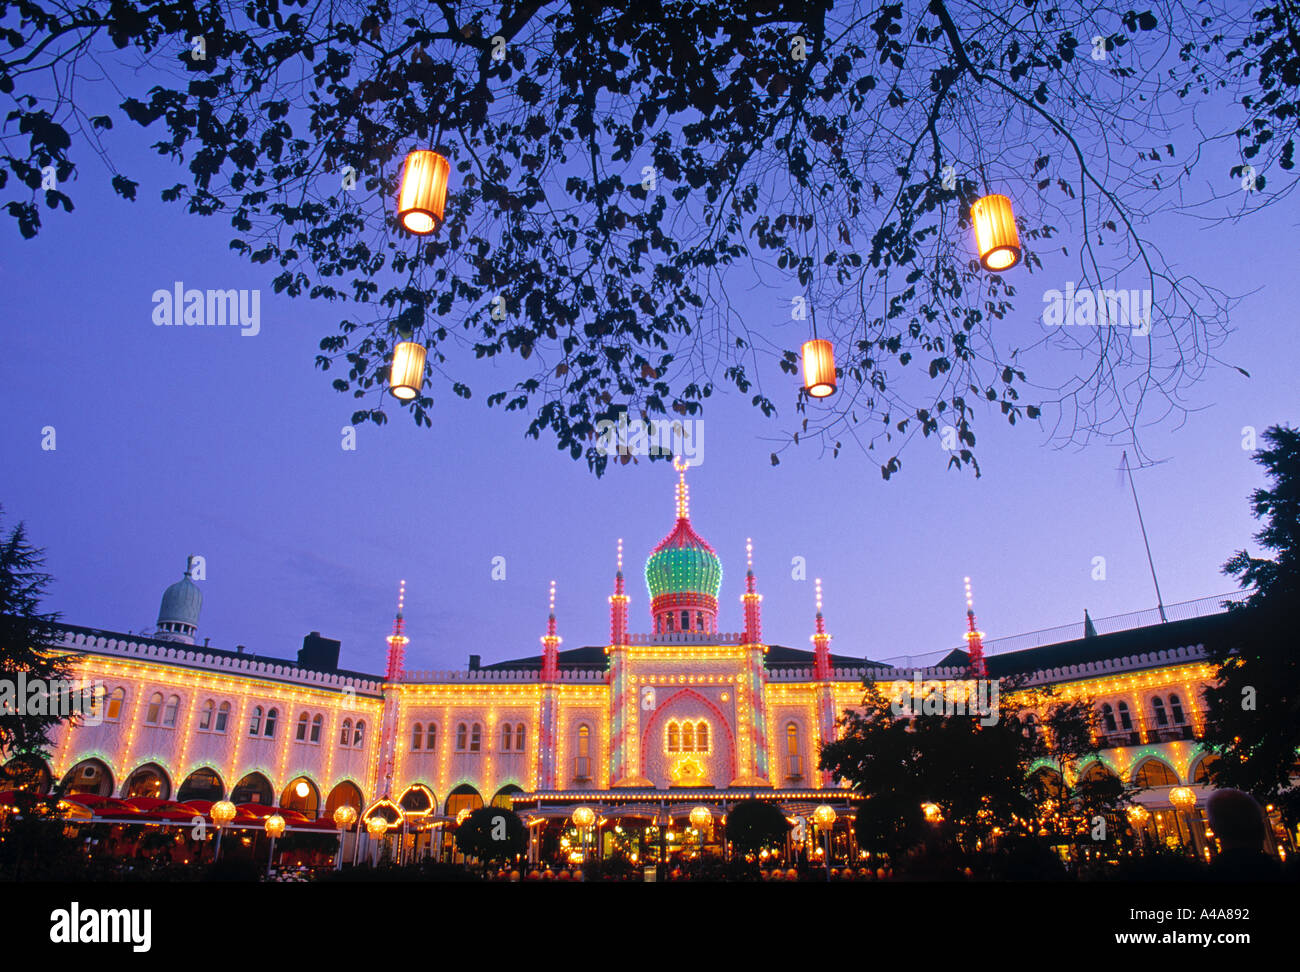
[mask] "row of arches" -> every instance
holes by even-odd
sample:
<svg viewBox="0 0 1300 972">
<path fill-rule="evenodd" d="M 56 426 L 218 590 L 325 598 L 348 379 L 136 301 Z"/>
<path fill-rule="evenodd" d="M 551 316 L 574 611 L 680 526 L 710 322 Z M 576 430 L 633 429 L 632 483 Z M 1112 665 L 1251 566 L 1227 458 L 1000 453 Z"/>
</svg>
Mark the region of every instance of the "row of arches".
<svg viewBox="0 0 1300 972">
<path fill-rule="evenodd" d="M 310 777 L 302 776 L 290 781 L 277 798 L 271 781 L 259 771 L 246 774 L 228 790 L 219 772 L 204 766 L 190 773 L 174 790 L 170 773 L 154 761 L 138 765 L 122 782 L 118 796 L 122 799 L 142 797 L 183 802 L 198 800 L 213 802 L 225 798 L 236 804 L 257 804 L 299 811 L 314 817 L 331 816 L 338 807 L 348 805 L 360 810 L 366 805 L 360 788 L 350 780 L 341 781 L 329 793 L 322 808 L 320 787 Z M 76 763 L 62 779 L 65 792 L 111 797 L 118 788 L 111 768 L 101 759 L 89 758 Z M 0 787 L 49 792 L 54 780 L 47 764 L 38 758 L 19 757 L 4 766 L 4 781 Z M 481 792 L 467 782 L 452 789 L 442 805 L 443 813 L 452 818 L 462 811 L 479 809 L 486 804 Z M 439 802 L 431 789 L 423 784 L 412 784 L 398 801 L 403 811 L 415 813 L 436 812 Z M 511 796 L 525 792 L 518 785 L 508 784 L 500 788 L 491 799 L 491 805 L 509 808 Z"/>
<path fill-rule="evenodd" d="M 1177 786 L 1183 782 L 1173 768 L 1160 757 L 1151 756 L 1144 759 L 1131 769 L 1128 782 L 1144 789 Z M 1189 782 L 1195 785 L 1210 785 L 1212 768 L 1219 758 L 1213 754 L 1204 754 L 1190 767 Z M 1119 776 L 1115 772 L 1100 762 L 1094 760 L 1079 774 L 1082 779 L 1099 780 Z M 1033 775 L 1049 786 L 1060 787 L 1060 775 L 1056 770 L 1044 767 L 1035 771 Z"/>
</svg>

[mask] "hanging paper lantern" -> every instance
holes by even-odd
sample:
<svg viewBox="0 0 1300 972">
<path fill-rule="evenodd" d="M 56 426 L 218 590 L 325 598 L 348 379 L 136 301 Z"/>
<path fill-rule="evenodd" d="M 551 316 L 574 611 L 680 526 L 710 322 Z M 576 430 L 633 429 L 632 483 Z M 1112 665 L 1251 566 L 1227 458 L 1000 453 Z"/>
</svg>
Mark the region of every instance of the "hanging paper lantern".
<svg viewBox="0 0 1300 972">
<path fill-rule="evenodd" d="M 978 253 L 981 264 L 985 269 L 998 272 L 1010 269 L 1021 260 L 1021 250 L 1010 198 L 1003 195 L 993 194 L 981 198 L 972 205 L 971 218 L 974 226 Z"/>
<path fill-rule="evenodd" d="M 418 396 L 423 381 L 427 352 L 424 346 L 416 342 L 404 341 L 395 345 L 389 380 L 391 393 L 400 400 L 408 401 Z"/>
<path fill-rule="evenodd" d="M 398 205 L 398 217 L 405 229 L 416 235 L 428 235 L 435 231 L 443 219 L 450 167 L 447 158 L 431 150 L 415 150 L 407 155 L 400 185 Z"/>
<path fill-rule="evenodd" d="M 812 339 L 802 345 L 802 356 L 804 376 L 804 386 L 810 396 L 817 398 L 828 397 L 836 391 L 836 377 L 833 348 L 829 341 L 822 339 Z"/>
</svg>

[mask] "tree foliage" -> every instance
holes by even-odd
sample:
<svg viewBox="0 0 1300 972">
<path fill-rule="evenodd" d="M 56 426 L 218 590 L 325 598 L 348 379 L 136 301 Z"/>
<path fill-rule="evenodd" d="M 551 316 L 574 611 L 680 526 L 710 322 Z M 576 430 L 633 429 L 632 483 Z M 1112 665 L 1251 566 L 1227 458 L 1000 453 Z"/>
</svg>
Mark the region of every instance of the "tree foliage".
<svg viewBox="0 0 1300 972">
<path fill-rule="evenodd" d="M 353 420 L 385 421 L 384 375 L 394 340 L 411 333 L 430 347 L 426 392 L 404 407 L 428 426 L 434 393 L 469 397 L 488 381 L 487 404 L 524 415 L 527 429 L 603 472 L 609 460 L 592 442 L 602 419 L 697 416 L 717 389 L 732 388 L 782 424 L 785 446 L 813 440 L 836 455 L 846 444 L 880 450 L 884 477 L 900 469 L 902 447 L 917 436 L 951 435 L 946 461 L 975 467 L 975 418 L 989 411 L 1012 423 L 1042 416 L 1063 440 L 1134 436 L 1141 412 L 1182 409 L 1182 394 L 1213 360 L 1227 328 L 1225 295 L 1170 268 L 1142 227 L 1191 181 L 1205 131 L 1184 122 L 1184 107 L 1214 95 L 1243 102 L 1213 136 L 1236 137 L 1262 176 L 1292 168 L 1297 47 L 1288 4 L 1246 12 L 1176 3 L 1145 10 L 1103 0 L 1027 0 L 1013 8 L 940 0 L 907 3 L 661 2 L 611 7 L 584 1 L 310 5 L 304 0 L 60 4 L 0 3 L 7 53 L 0 57 L 0 96 L 10 99 L 0 180 L 8 211 L 25 237 L 40 231 L 42 207 L 73 211 L 69 185 L 88 151 L 104 159 L 114 192 L 135 200 L 146 177 L 109 151 L 116 124 L 124 119 L 157 134 L 153 149 L 180 169 L 178 181 L 154 188 L 190 212 L 229 220 L 232 248 L 266 271 L 275 290 L 339 305 L 337 331 L 322 337 L 316 364 L 357 401 Z M 1151 289 L 1151 333 L 1137 338 L 1106 327 L 1041 328 L 1038 290 L 1062 287 L 1064 275 L 1084 287 Z M 402 153 L 432 145 L 454 164 L 446 221 L 434 236 L 415 241 L 397 230 L 392 205 Z M 1015 199 L 1025 264 L 1006 277 L 981 271 L 971 250 L 969 204 L 989 190 Z M 838 346 L 842 393 L 813 403 L 797 389 L 797 348 L 814 328 Z M 1040 289 L 1027 284 L 1051 262 Z"/>
<path fill-rule="evenodd" d="M 1253 593 L 1245 601 L 1227 605 L 1239 619 L 1236 636 L 1210 645 L 1217 668 L 1215 684 L 1205 692 L 1209 707 L 1204 738 L 1206 746 L 1221 757 L 1211 768 L 1215 785 L 1242 788 L 1266 803 L 1278 804 L 1292 824 L 1300 820 L 1300 718 L 1300 646 L 1295 631 L 1295 610 L 1300 601 L 1300 431 L 1285 425 L 1268 428 L 1262 435 L 1266 446 L 1257 452 L 1254 460 L 1265 469 L 1270 485 L 1256 489 L 1251 496 L 1252 514 L 1264 523 L 1254 538 L 1273 558 L 1252 556 L 1246 549 L 1236 552 L 1222 568 Z"/>
<path fill-rule="evenodd" d="M 511 810 L 487 805 L 474 811 L 457 827 L 455 834 L 456 846 L 464 854 L 485 863 L 511 860 L 526 851 L 528 842 L 527 830 L 518 815 Z"/>
<path fill-rule="evenodd" d="M 775 848 L 783 845 L 791 826 L 781 809 L 773 803 L 760 800 L 745 800 L 735 805 L 729 810 L 727 820 L 727 837 L 741 853 L 755 853 L 764 848 Z"/>
</svg>

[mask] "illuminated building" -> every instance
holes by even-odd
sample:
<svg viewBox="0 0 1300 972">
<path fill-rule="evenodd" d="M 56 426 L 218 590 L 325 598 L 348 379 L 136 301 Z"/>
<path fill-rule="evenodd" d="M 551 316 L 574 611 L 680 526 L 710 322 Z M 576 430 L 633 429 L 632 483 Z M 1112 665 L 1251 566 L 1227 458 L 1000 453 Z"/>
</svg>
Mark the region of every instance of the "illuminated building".
<svg viewBox="0 0 1300 972">
<path fill-rule="evenodd" d="M 1181 822 L 1167 795 L 1180 784 L 1202 791 L 1206 762 L 1197 740 L 1204 721 L 1202 690 L 1212 671 L 1205 644 L 1227 634 L 1231 616 L 1220 614 L 1097 635 L 1090 621 L 1085 636 L 1021 650 L 985 654 L 967 590 L 967 651 L 955 651 L 931 668 L 914 669 L 832 654 L 818 580 L 811 652 L 764 642 L 751 544 L 742 595 L 742 629 L 728 634 L 720 629 L 721 558 L 692 525 L 684 466 L 677 471 L 674 526 L 645 562 L 651 631 L 631 631 L 620 540 L 610 605 L 610 639 L 602 644 L 562 650 L 552 585 L 550 611 L 538 655 L 449 671 L 407 670 L 408 633 L 400 601 L 384 675 L 339 669 L 339 643 L 311 633 L 294 661 L 196 645 L 202 597 L 188 570 L 164 595 L 156 633 L 149 638 L 65 625 L 62 646 L 75 656 L 82 676 L 104 684 L 103 724 L 59 728 L 43 776 L 104 797 L 219 800 L 279 807 L 328 821 L 340 805 L 359 809 L 358 831 L 379 807 L 390 830 L 416 832 L 412 852 L 440 845 L 440 829 L 486 801 L 517 808 L 530 823 L 567 818 L 579 805 L 594 807 L 604 823 L 638 817 L 684 832 L 690 812 L 699 805 L 718 813 L 747 795 L 775 799 L 792 815 L 809 816 L 816 805 L 832 805 L 845 831 L 853 813 L 846 794 L 817 765 L 819 747 L 835 730 L 835 715 L 862 702 L 862 682 L 954 681 L 984 669 L 990 678 L 1022 677 L 1027 707 L 1035 687 L 1054 685 L 1066 699 L 1088 696 L 1096 705 L 1104 749 L 1081 773 L 1112 773 L 1148 784 L 1136 799 L 1151 811 L 1144 824 L 1157 840 L 1175 830 L 1194 843 L 1205 840 L 1197 803 Z"/>
</svg>

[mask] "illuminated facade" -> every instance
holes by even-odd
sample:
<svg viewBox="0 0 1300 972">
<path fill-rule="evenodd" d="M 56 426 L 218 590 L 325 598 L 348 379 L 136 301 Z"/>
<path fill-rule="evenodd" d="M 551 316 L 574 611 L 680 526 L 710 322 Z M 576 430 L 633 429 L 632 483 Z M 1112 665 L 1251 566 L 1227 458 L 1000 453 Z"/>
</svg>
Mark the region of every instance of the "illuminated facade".
<svg viewBox="0 0 1300 972">
<path fill-rule="evenodd" d="M 1105 750 L 1084 772 L 1108 772 L 1149 786 L 1135 798 L 1150 808 L 1152 834 L 1177 826 L 1167 794 L 1181 783 L 1199 793 L 1206 765 L 1197 741 L 1203 722 L 1202 688 L 1212 672 L 1204 642 L 1227 632 L 1227 614 L 1193 619 L 983 657 L 971 612 L 968 653 L 954 652 L 941 666 L 913 671 L 831 654 L 819 584 L 811 652 L 765 643 L 751 547 L 741 599 L 742 629 L 731 634 L 719 631 L 720 558 L 691 524 L 684 468 L 678 470 L 675 524 L 645 563 L 652 630 L 631 632 L 620 541 L 606 644 L 562 651 L 553 602 L 538 656 L 444 672 L 407 671 L 403 657 L 406 641 L 400 603 L 384 676 L 338 669 L 338 643 L 310 634 L 295 663 L 195 645 L 202 598 L 189 573 L 164 594 L 157 632 L 148 638 L 67 626 L 62 641 L 85 678 L 104 683 L 103 723 L 59 728 L 46 774 L 80 791 L 120 798 L 203 799 L 275 805 L 322 817 L 344 803 L 368 809 L 385 798 L 431 822 L 490 801 L 543 815 L 586 803 L 607 807 L 724 805 L 741 794 L 764 792 L 796 812 L 821 802 L 844 804 L 844 794 L 816 765 L 820 746 L 835 730 L 836 714 L 861 703 L 863 677 L 883 682 L 963 679 L 982 666 L 991 678 L 1019 676 L 1027 689 L 1054 684 L 1067 697 L 1089 696 L 1098 708 Z"/>
</svg>

